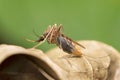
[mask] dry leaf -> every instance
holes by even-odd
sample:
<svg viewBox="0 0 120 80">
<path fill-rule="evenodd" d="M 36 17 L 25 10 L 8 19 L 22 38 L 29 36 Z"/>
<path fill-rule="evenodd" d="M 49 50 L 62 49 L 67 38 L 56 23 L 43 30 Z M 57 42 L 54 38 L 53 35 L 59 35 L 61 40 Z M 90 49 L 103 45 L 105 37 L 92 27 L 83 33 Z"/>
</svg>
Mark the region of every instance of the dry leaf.
<svg viewBox="0 0 120 80">
<path fill-rule="evenodd" d="M 87 48 L 85 49 L 81 49 L 83 56 L 81 57 L 68 57 L 68 54 L 64 52 L 58 48 L 53 49 L 47 52 L 47 54 L 43 53 L 41 50 L 37 49 L 32 49 L 34 48 L 29 49 L 25 49 L 25 48 L 13 45 L 0 45 L 0 80 L 120 80 L 120 54 L 113 48 L 112 47 L 102 43 L 95 41 L 80 41 L 80 44 L 84 45 Z"/>
</svg>

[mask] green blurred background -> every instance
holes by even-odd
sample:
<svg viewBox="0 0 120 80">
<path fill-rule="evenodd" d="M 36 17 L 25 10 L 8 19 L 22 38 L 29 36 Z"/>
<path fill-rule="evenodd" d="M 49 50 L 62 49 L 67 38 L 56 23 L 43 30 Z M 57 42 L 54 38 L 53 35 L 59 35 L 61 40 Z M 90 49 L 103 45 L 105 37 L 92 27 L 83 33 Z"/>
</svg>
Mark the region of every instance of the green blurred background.
<svg viewBox="0 0 120 80">
<path fill-rule="evenodd" d="M 52 25 L 56 23 L 59 24 L 63 24 L 64 29 L 64 33 L 71 38 L 75 40 L 96 40 L 101 41 L 113 46 L 114 47 L 118 50 L 120 50 L 120 4 L 120 0 L 70 0 L 22 0 L 0 0 L 0 43 L 13 44 L 29 48 L 35 45 L 37 43 L 26 42 L 28 41 L 24 40 L 26 38 L 34 40 L 35 40 L 39 39 L 34 35 L 33 30 L 34 30 L 40 35 L 41 35 L 48 25 Z M 38 47 L 44 51 L 46 51 L 52 47 L 56 47 L 53 45 L 49 45 L 45 43 Z"/>
</svg>

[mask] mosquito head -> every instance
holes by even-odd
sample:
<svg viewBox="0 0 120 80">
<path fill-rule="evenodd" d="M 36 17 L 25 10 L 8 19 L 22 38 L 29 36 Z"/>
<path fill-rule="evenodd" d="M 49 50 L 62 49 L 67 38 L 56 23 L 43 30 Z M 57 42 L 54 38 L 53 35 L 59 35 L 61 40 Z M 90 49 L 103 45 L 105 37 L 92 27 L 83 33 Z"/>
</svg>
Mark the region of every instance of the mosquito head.
<svg viewBox="0 0 120 80">
<path fill-rule="evenodd" d="M 45 40 L 47 40 L 47 42 L 52 44 L 56 44 L 56 40 L 59 35 L 61 35 L 61 32 L 63 28 L 62 29 L 62 25 L 59 25 L 57 28 L 57 24 L 52 25 L 54 26 L 49 25 L 48 27 L 39 38 L 36 42 L 41 42 Z"/>
</svg>

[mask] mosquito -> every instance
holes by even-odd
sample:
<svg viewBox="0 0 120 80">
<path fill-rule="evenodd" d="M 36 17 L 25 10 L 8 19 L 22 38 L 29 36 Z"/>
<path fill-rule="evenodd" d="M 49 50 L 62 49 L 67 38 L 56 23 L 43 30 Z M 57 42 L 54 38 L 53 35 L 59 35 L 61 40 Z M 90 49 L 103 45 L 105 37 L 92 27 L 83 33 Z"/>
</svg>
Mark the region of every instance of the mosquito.
<svg viewBox="0 0 120 80">
<path fill-rule="evenodd" d="M 64 35 L 62 31 L 63 31 L 63 26 L 60 24 L 57 28 L 57 24 L 55 24 L 51 27 L 52 26 L 48 26 L 48 27 L 40 37 L 39 39 L 34 42 L 39 42 L 39 44 L 35 45 L 34 48 L 35 48 L 40 45 L 46 41 L 50 44 L 55 44 L 61 49 L 66 52 L 70 54 L 72 54 L 76 56 L 81 56 L 82 54 L 82 52 L 81 52 L 79 47 L 84 48 L 86 48 L 84 46 L 75 41 L 70 38 L 68 38 L 68 37 Z"/>
</svg>

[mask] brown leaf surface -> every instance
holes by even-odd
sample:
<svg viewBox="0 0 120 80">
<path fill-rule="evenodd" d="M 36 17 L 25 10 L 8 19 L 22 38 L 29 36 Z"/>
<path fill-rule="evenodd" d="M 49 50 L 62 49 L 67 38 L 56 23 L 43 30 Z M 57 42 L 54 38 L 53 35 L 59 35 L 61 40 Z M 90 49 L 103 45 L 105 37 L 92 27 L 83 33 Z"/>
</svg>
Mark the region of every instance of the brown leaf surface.
<svg viewBox="0 0 120 80">
<path fill-rule="evenodd" d="M 87 48 L 85 49 L 81 49 L 83 56 L 81 57 L 68 57 L 69 55 L 58 48 L 53 49 L 47 52 L 47 54 L 44 54 L 41 50 L 37 49 L 32 49 L 34 48 L 29 49 L 25 49 L 25 48 L 13 45 L 0 45 L 0 80 L 120 80 L 120 55 L 115 49 L 110 46 L 100 42 L 94 41 L 80 41 L 80 44 L 84 45 Z"/>
</svg>

